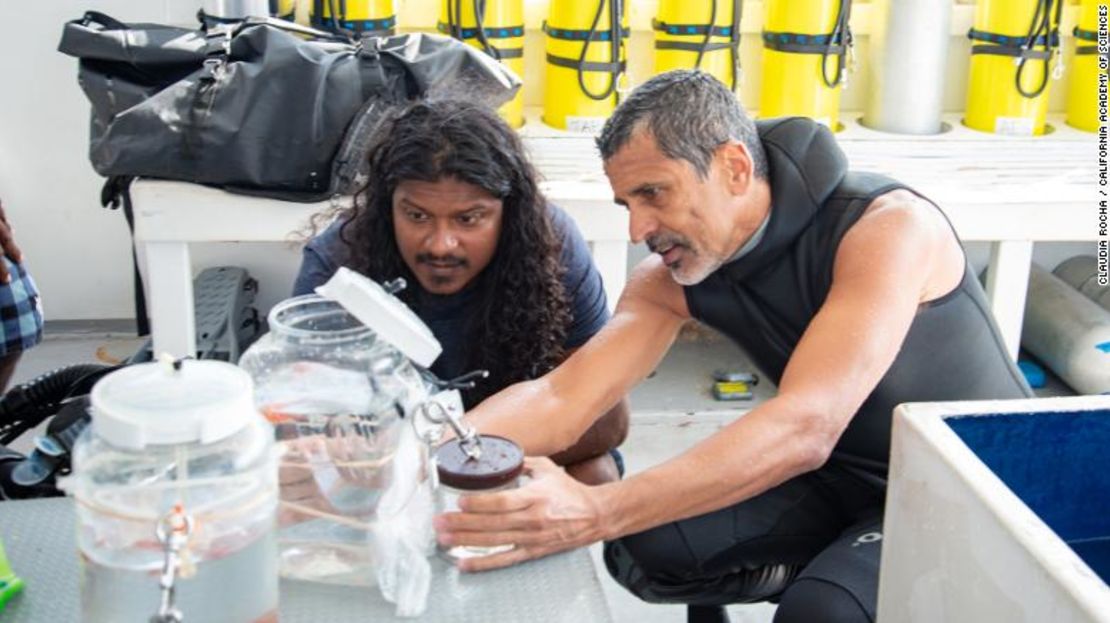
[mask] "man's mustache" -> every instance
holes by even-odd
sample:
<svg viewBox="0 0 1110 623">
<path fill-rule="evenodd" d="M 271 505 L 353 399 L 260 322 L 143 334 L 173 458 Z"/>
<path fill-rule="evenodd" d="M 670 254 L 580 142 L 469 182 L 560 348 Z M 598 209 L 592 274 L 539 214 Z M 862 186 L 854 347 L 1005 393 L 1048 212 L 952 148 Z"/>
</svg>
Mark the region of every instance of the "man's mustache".
<svg viewBox="0 0 1110 623">
<path fill-rule="evenodd" d="M 418 264 L 426 264 L 440 266 L 466 266 L 468 263 L 466 259 L 461 257 L 446 255 L 448 256 L 439 256 L 431 254 L 423 253 L 416 256 L 416 260 Z"/>
<path fill-rule="evenodd" d="M 688 241 L 680 235 L 666 233 L 652 236 L 646 240 L 646 244 L 652 253 L 660 253 L 660 251 L 675 246 L 686 248 L 690 248 Z"/>
</svg>

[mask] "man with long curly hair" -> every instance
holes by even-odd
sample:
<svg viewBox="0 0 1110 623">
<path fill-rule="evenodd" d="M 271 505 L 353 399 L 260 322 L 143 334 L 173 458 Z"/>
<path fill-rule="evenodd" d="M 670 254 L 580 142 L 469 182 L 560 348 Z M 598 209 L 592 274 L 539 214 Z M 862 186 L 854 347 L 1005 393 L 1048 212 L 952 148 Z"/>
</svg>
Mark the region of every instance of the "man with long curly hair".
<svg viewBox="0 0 1110 623">
<path fill-rule="evenodd" d="M 398 294 L 429 326 L 444 348 L 431 370 L 447 380 L 474 370 L 489 370 L 489 377 L 462 395 L 467 409 L 512 383 L 537 377 L 549 371 L 601 329 L 609 317 L 603 285 L 580 232 L 565 213 L 545 200 L 537 185 L 536 174 L 516 133 L 487 108 L 462 101 L 442 100 L 415 103 L 387 117 L 376 131 L 369 155 L 369 180 L 355 205 L 306 246 L 293 294 L 310 293 L 343 265 L 381 282 L 404 276 L 409 286 Z M 617 477 L 614 449 L 627 434 L 627 407 L 623 399 L 572 445 L 551 456 L 579 480 L 597 482 Z"/>
</svg>

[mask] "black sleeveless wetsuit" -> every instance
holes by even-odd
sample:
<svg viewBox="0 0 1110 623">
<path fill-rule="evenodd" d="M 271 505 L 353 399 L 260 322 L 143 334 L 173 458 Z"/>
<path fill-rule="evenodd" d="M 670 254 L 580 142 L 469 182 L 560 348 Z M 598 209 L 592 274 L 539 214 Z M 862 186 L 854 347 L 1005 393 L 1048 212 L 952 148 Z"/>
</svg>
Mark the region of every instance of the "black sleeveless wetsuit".
<svg viewBox="0 0 1110 623">
<path fill-rule="evenodd" d="M 606 560 L 613 577 L 647 601 L 708 605 L 782 599 L 775 621 L 874 620 L 882 517 L 893 408 L 902 402 L 1018 398 L 1031 396 L 1031 391 L 1005 349 L 978 282 L 969 266 L 960 284 L 948 294 L 922 305 L 892 366 L 854 416 L 826 465 L 730 508 L 667 525 L 607 544 Z M 805 118 L 786 118 L 757 123 L 768 161 L 772 206 L 764 234 L 755 248 L 684 291 L 691 315 L 734 339 L 766 376 L 777 384 L 795 347 L 831 288 L 834 257 L 843 237 L 877 195 L 907 187 L 884 176 L 849 172 L 846 159 L 829 131 Z"/>
</svg>

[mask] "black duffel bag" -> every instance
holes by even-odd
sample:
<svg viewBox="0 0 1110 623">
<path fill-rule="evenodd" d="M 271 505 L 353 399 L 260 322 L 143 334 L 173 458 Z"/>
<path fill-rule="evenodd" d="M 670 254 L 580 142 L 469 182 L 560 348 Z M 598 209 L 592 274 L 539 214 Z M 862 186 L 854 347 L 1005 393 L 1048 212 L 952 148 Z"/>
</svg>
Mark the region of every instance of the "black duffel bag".
<svg viewBox="0 0 1110 623">
<path fill-rule="evenodd" d="M 91 11 L 81 19 L 67 23 L 58 50 L 80 59 L 79 82 L 92 105 L 90 160 L 101 176 L 142 176 L 217 185 L 229 190 L 310 202 L 352 190 L 363 145 L 383 107 L 420 97 L 463 97 L 496 106 L 511 99 L 521 84 L 516 76 L 481 51 L 450 38 L 420 33 L 354 40 L 279 20 L 260 18 L 199 30 L 151 24 L 126 24 Z"/>
</svg>

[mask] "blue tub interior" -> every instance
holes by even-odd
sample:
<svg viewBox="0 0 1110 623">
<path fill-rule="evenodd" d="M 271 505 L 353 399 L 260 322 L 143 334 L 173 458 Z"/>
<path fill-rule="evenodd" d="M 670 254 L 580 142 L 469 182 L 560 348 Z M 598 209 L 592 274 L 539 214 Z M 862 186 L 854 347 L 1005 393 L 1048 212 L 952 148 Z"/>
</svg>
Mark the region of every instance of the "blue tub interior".
<svg viewBox="0 0 1110 623">
<path fill-rule="evenodd" d="M 983 462 L 1084 560 L 1105 581 L 1110 583 L 1110 410 L 1095 411 L 959 416 L 946 418 L 946 423 Z"/>
</svg>

